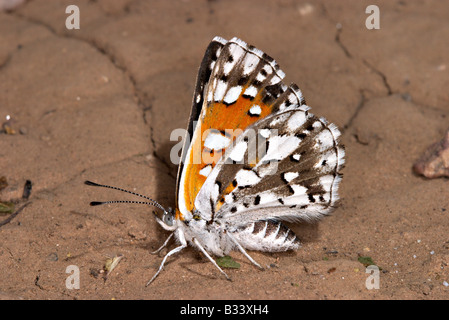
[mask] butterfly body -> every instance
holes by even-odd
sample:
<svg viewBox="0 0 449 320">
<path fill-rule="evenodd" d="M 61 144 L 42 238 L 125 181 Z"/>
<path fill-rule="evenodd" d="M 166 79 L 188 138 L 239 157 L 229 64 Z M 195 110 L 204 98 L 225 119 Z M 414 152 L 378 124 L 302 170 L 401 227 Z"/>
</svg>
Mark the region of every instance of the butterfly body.
<svg viewBox="0 0 449 320">
<path fill-rule="evenodd" d="M 236 243 L 230 238 L 230 234 L 244 249 L 271 252 L 277 252 L 300 248 L 300 243 L 294 232 L 278 221 L 270 220 L 261 220 L 237 227 L 233 225 L 223 224 L 219 222 L 214 222 L 210 223 L 201 219 L 193 219 L 189 221 L 176 220 L 175 236 L 179 242 L 183 242 L 179 239 L 184 239 L 192 245 L 195 246 L 193 239 L 197 239 L 198 241 L 207 252 L 219 257 L 227 255 L 233 250 L 237 249 Z"/>
<path fill-rule="evenodd" d="M 202 219 L 192 219 L 190 220 L 178 221 L 178 232 L 183 234 L 186 241 L 195 246 L 193 239 L 197 239 L 206 251 L 216 256 L 223 256 L 228 254 L 233 249 L 234 245 L 226 235 L 226 230 L 224 226 L 222 226 L 215 222 L 210 223 Z M 179 234 L 176 235 L 179 241 Z"/>
</svg>

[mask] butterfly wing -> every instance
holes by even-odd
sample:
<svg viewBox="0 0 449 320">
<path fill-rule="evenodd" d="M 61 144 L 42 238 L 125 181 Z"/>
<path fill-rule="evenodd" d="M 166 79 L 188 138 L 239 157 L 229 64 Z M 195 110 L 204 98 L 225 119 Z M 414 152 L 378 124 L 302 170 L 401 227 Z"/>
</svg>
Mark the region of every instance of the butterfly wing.
<svg viewBox="0 0 449 320">
<path fill-rule="evenodd" d="M 178 170 L 176 188 L 176 194 L 179 194 L 180 181 L 184 171 L 186 155 L 189 149 L 191 138 L 193 134 L 195 122 L 199 120 L 200 113 L 204 103 L 204 91 L 209 81 L 213 69 L 223 47 L 228 42 L 220 37 L 215 37 L 208 46 L 205 53 L 197 75 L 196 84 L 193 99 L 191 111 L 189 118 L 186 135 L 182 151 L 181 158 L 182 160 L 178 166 Z M 178 202 L 179 199 L 183 200 L 183 197 L 177 197 L 177 207 L 179 207 Z"/>
<path fill-rule="evenodd" d="M 344 150 L 339 144 L 338 138 L 340 134 L 336 126 L 309 113 L 301 92 L 296 85 L 286 86 L 282 83 L 283 73 L 272 59 L 254 48 L 242 45 L 231 48 L 238 52 L 222 54 L 221 58 L 225 59 L 230 56 L 244 56 L 237 62 L 230 58 L 220 63 L 220 69 L 216 70 L 209 86 L 207 101 L 220 106 L 219 112 L 226 112 L 229 104 L 233 105 L 235 114 L 231 122 L 223 121 L 223 113 L 214 115 L 216 121 L 206 121 L 212 128 L 219 126 L 218 119 L 224 122 L 231 128 L 239 128 L 244 130 L 227 149 L 223 157 L 211 169 L 195 198 L 194 206 L 198 209 L 202 217 L 207 220 L 213 219 L 237 226 L 264 219 L 281 219 L 285 220 L 318 218 L 331 210 L 338 198 L 337 190 L 341 177 L 339 173 L 344 163 Z M 250 58 L 244 58 L 249 54 L 259 57 L 257 71 L 249 62 Z M 262 85 L 255 95 L 249 100 L 246 92 L 257 92 L 251 89 L 253 85 Z M 271 67 L 272 76 L 270 80 L 262 77 L 268 74 Z M 265 154 L 260 148 L 260 140 L 265 146 Z M 241 94 L 237 95 L 229 94 L 234 90 Z M 226 76 L 220 83 L 219 75 Z M 247 118 L 253 119 L 248 125 Z M 258 80 L 266 80 L 262 84 Z M 226 90 L 222 88 L 226 83 Z M 241 122 L 244 126 L 238 127 Z"/>
<path fill-rule="evenodd" d="M 330 212 L 338 199 L 338 187 L 341 177 L 339 172 L 344 164 L 344 150 L 339 144 L 339 132 L 335 125 L 327 123 L 325 119 L 317 117 L 302 108 L 293 107 L 276 113 L 261 120 L 250 127 L 236 140 L 234 145 L 214 168 L 197 197 L 196 207 L 202 212 L 209 212 L 214 219 L 237 227 L 252 222 L 269 219 L 294 220 L 307 220 L 319 218 Z M 262 139 L 267 147 L 265 152 L 260 157 L 257 153 L 261 151 L 255 141 L 261 137 L 261 133 L 267 137 Z M 221 187 L 229 184 L 233 186 L 231 190 Z M 241 162 L 233 164 L 236 160 Z"/>
<path fill-rule="evenodd" d="M 194 98 L 194 102 L 202 103 L 201 112 L 190 119 L 196 118 L 197 122 L 193 132 L 190 146 L 187 150 L 184 165 L 180 172 L 178 195 L 178 207 L 182 216 L 189 215 L 195 208 L 195 200 L 207 178 L 232 142 L 251 125 L 263 118 L 293 104 L 300 106 L 305 103 L 300 90 L 296 87 L 289 88 L 281 81 L 285 75 L 274 60 L 259 50 L 236 38 L 227 42 L 219 37 L 219 42 L 222 47 L 215 51 L 217 59 L 205 64 L 211 66 L 211 73 L 207 80 L 198 85 Z"/>
</svg>

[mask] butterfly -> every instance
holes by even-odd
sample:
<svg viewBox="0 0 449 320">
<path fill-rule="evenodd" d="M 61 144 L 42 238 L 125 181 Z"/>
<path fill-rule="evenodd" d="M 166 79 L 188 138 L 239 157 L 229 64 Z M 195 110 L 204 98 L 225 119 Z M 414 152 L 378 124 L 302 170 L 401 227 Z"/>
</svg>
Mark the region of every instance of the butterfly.
<svg viewBox="0 0 449 320">
<path fill-rule="evenodd" d="M 220 37 L 215 37 L 207 48 L 198 73 L 192 106 L 178 170 L 175 209 L 167 209 L 150 198 L 119 188 L 102 185 L 87 181 L 86 184 L 111 188 L 135 194 L 150 201 L 145 203 L 160 208 L 163 212 L 161 217 L 156 216 L 156 220 L 164 229 L 172 232 L 157 253 L 166 246 L 174 235 L 179 245 L 166 254 L 159 268 L 147 285 L 159 275 L 168 258 L 186 248 L 189 244 L 201 251 L 218 270 L 229 280 L 227 275 L 211 256 L 226 256 L 233 250 L 241 251 L 255 266 L 264 269 L 246 251 L 251 250 L 275 252 L 299 249 L 300 241 L 293 231 L 282 223 L 318 219 L 330 213 L 339 199 L 338 192 L 345 152 L 339 141 L 340 132 L 336 126 L 310 113 L 300 89 L 294 83 L 288 86 L 283 83 L 284 73 L 274 59 L 258 49 L 237 38 L 227 41 Z M 92 205 L 130 201 L 112 201 L 108 202 L 91 202 Z"/>
</svg>

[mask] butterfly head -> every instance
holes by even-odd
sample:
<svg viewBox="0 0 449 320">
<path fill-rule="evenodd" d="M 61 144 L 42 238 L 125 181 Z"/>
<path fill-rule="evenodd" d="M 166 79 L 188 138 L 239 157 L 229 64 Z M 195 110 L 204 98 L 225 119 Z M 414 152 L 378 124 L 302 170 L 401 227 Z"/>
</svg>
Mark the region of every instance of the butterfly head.
<svg viewBox="0 0 449 320">
<path fill-rule="evenodd" d="M 177 228 L 176 223 L 176 217 L 175 210 L 172 208 L 168 208 L 167 210 L 163 209 L 163 213 L 161 218 L 158 217 L 155 212 L 156 221 L 166 230 L 173 231 Z"/>
</svg>

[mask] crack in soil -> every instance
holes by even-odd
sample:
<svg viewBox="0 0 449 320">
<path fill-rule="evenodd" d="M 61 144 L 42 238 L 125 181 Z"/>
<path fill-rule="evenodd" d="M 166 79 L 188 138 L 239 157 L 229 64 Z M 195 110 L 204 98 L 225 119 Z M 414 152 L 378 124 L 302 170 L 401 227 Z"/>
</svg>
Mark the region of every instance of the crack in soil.
<svg viewBox="0 0 449 320">
<path fill-rule="evenodd" d="M 375 73 L 380 76 L 386 89 L 387 89 L 387 96 L 389 96 L 393 94 L 394 93 L 389 84 L 387 78 L 385 74 L 370 64 L 364 59 L 362 59 L 363 64 L 365 65 L 371 70 Z"/>
<path fill-rule="evenodd" d="M 34 281 L 34 285 L 40 289 L 41 290 L 46 291 L 39 283 L 40 277 L 39 273 L 38 276 L 37 274 Z"/>
<path fill-rule="evenodd" d="M 337 32 L 335 37 L 335 41 L 337 44 L 343 51 L 347 58 L 348 57 L 349 59 L 353 59 L 353 57 L 347 48 L 343 43 L 341 40 L 340 36 L 342 32 L 342 28 L 339 24 L 337 27 Z"/>
<path fill-rule="evenodd" d="M 381 71 L 370 64 L 364 59 L 362 58 L 361 60 L 363 64 L 369 68 L 370 70 L 376 74 L 381 77 L 383 84 L 387 91 L 387 96 L 389 96 L 393 94 L 394 93 L 389 83 L 386 75 Z M 337 33 L 335 37 L 335 40 L 338 45 L 343 51 L 346 56 L 350 59 L 354 59 L 354 58 L 346 46 L 345 46 L 341 40 L 340 36 L 342 32 L 342 28 L 337 26 Z M 360 90 L 363 91 L 363 89 Z"/>
<path fill-rule="evenodd" d="M 119 70 L 127 77 L 130 82 L 133 89 L 133 94 L 136 99 L 137 106 L 142 110 L 142 117 L 144 121 L 150 128 L 150 138 L 153 149 L 153 153 L 156 159 L 162 162 L 167 168 L 167 172 L 172 178 L 173 175 L 170 169 L 170 164 L 168 164 L 162 156 L 157 153 L 156 143 L 153 136 L 153 126 L 146 119 L 145 112 L 152 109 L 151 106 L 146 106 L 143 100 L 145 94 L 138 89 L 138 85 L 136 80 L 123 63 L 119 63 L 114 55 L 103 46 L 93 39 L 85 39 L 70 35 L 58 33 L 53 27 L 35 18 L 24 16 L 17 12 L 10 12 L 9 14 L 13 16 L 43 27 L 55 36 L 63 38 L 72 39 L 88 44 L 98 52 L 104 56 Z M 6 65 L 0 65 L 0 69 Z M 9 63 L 10 57 L 7 60 Z"/>
<path fill-rule="evenodd" d="M 390 96 L 394 93 L 389 83 L 386 75 L 378 69 L 374 67 L 370 64 L 363 58 L 358 58 L 353 56 L 350 51 L 345 45 L 342 40 L 341 37 L 343 29 L 340 23 L 338 23 L 332 19 L 324 3 L 321 6 L 321 10 L 324 17 L 329 20 L 332 24 L 336 25 L 337 31 L 334 39 L 336 44 L 339 46 L 347 58 L 353 60 L 360 59 L 365 66 L 380 77 L 385 88 L 387 92 L 386 96 Z M 347 122 L 342 129 L 342 133 L 348 129 L 352 124 L 354 120 L 363 108 L 368 101 L 365 96 L 364 92 L 366 89 L 361 88 L 359 89 L 361 97 L 360 101 L 355 110 Z"/>
<path fill-rule="evenodd" d="M 367 101 L 366 96 L 365 98 L 364 90 L 362 89 L 360 89 L 360 101 L 356 108 L 356 109 L 346 124 L 345 124 L 341 130 L 342 134 L 349 128 L 351 127 L 354 120 L 358 115 L 365 105 Z"/>
<path fill-rule="evenodd" d="M 156 149 L 156 143 L 154 137 L 154 131 L 152 126 L 150 126 L 150 138 L 153 148 L 153 155 L 165 166 L 167 170 L 167 174 L 171 177 L 176 180 L 178 178 L 172 172 L 172 168 L 170 163 L 169 163 L 161 156 L 157 154 Z"/>
</svg>

